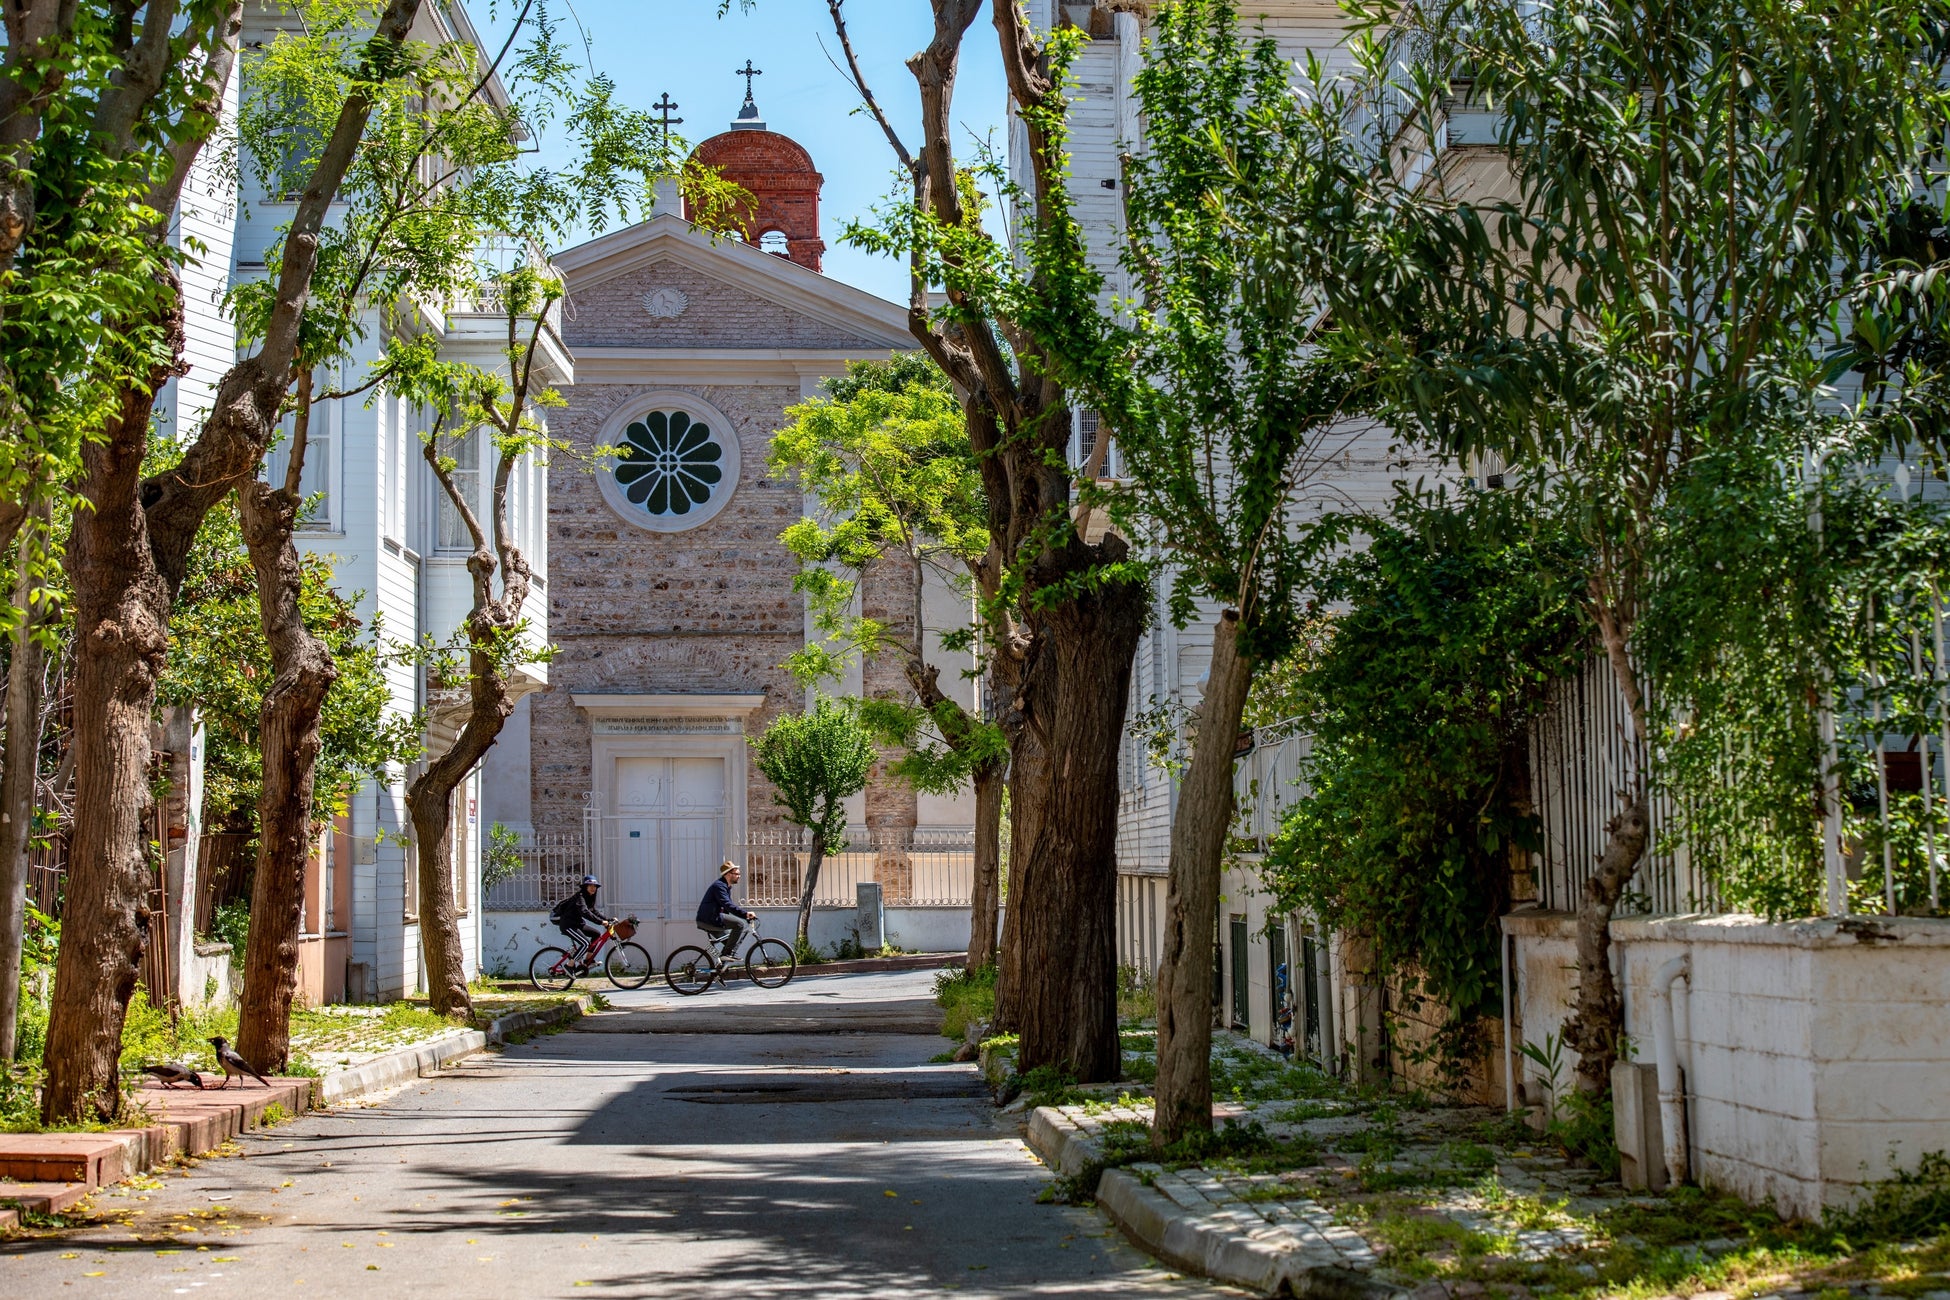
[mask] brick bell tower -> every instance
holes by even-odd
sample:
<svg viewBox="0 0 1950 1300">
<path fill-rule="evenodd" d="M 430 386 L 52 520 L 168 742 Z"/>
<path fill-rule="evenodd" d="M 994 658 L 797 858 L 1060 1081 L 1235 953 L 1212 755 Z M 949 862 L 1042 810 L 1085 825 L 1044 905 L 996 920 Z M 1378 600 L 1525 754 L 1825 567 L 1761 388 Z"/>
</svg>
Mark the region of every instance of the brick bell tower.
<svg viewBox="0 0 1950 1300">
<path fill-rule="evenodd" d="M 757 108 L 752 93 L 752 78 L 763 73 L 748 61 L 736 74 L 746 78 L 746 98 L 729 130 L 701 142 L 691 157 L 747 190 L 753 199 L 738 216 L 746 241 L 816 272 L 820 271 L 824 243 L 819 237 L 819 194 L 823 180 L 806 149 L 788 137 L 769 131 Z M 685 217 L 694 216 L 686 199 Z"/>
</svg>

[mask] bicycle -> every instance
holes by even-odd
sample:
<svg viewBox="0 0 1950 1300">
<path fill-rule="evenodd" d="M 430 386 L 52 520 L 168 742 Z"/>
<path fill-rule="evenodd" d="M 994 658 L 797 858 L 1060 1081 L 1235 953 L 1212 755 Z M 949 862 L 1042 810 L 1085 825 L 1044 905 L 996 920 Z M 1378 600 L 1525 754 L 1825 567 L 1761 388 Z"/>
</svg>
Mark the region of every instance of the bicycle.
<svg viewBox="0 0 1950 1300">
<path fill-rule="evenodd" d="M 674 950 L 667 959 L 664 969 L 667 984 L 680 994 L 692 996 L 703 993 L 714 981 L 724 983 L 731 968 L 740 964 L 756 985 L 768 989 L 781 988 L 796 974 L 796 958 L 793 948 L 780 939 L 761 937 L 755 920 L 749 924 L 752 940 L 741 963 L 735 957 L 725 958 L 714 952 L 715 944 L 705 946 L 687 945 Z"/>
<path fill-rule="evenodd" d="M 590 972 L 601 953 L 604 973 L 615 987 L 624 990 L 641 989 L 656 971 L 647 949 L 631 941 L 638 928 L 638 918 L 633 915 L 609 922 L 601 933 L 584 949 L 574 952 L 557 947 L 543 947 L 530 959 L 529 976 L 532 985 L 541 991 L 568 991 L 576 979 Z M 617 941 L 604 952 L 612 938 Z"/>
</svg>

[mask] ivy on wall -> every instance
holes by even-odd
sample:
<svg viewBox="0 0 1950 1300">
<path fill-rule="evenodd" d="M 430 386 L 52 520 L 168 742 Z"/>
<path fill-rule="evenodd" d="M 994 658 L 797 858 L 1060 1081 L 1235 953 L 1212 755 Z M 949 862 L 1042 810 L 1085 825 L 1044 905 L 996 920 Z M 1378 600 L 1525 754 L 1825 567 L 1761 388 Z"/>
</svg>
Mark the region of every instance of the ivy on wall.
<svg viewBox="0 0 1950 1300">
<path fill-rule="evenodd" d="M 1359 522 L 1369 545 L 1338 563 L 1319 595 L 1327 616 L 1299 669 L 1279 677 L 1281 695 L 1315 737 L 1306 775 L 1311 791 L 1290 810 L 1266 860 L 1266 875 L 1285 907 L 1305 909 L 1334 930 L 1368 937 L 1384 975 L 1417 974 L 1421 993 L 1442 1005 L 1454 1030 L 1493 1008 L 1500 994 L 1496 923 L 1509 898 L 1510 850 L 1534 845 L 1537 823 L 1529 805 L 1525 731 L 1552 681 L 1587 656 L 1590 638 L 1573 602 L 1576 548 L 1564 529 L 1512 495 L 1470 491 L 1459 498 L 1401 496 L 1389 518 Z"/>
</svg>

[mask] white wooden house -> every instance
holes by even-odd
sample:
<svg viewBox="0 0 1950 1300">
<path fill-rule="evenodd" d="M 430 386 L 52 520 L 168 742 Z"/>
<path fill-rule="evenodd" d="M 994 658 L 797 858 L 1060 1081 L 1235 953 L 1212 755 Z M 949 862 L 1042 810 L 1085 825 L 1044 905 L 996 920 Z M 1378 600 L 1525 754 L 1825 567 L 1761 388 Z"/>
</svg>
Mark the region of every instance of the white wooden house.
<svg viewBox="0 0 1950 1300">
<path fill-rule="evenodd" d="M 338 591 L 353 597 L 362 622 L 395 642 L 447 641 L 471 604 L 466 533 L 421 455 L 430 415 L 382 387 L 358 397 L 325 403 L 313 414 L 302 486 L 317 505 L 298 539 L 302 551 L 331 557 Z M 422 986 L 413 853 L 404 797 L 414 767 L 366 785 L 319 849 L 306 899 L 301 994 L 313 1001 L 394 999 Z M 200 162 L 180 204 L 172 237 L 185 251 L 188 374 L 171 382 L 157 405 L 159 427 L 179 439 L 193 438 L 222 374 L 238 355 L 236 333 L 223 305 L 230 286 L 265 276 L 267 252 L 294 208 L 283 196 L 261 193 L 247 165 L 233 169 L 212 152 Z M 448 357 L 495 365 L 506 321 L 492 301 L 470 298 L 447 304 L 416 303 L 398 327 L 432 333 Z M 546 467 L 525 460 L 513 473 L 512 528 L 536 572 L 527 612 L 539 644 L 547 639 Z M 456 797 L 456 885 L 470 970 L 477 966 L 481 922 L 480 863 L 485 820 L 478 772 Z M 435 752 L 451 740 L 454 712 L 444 699 L 430 697 L 424 667 L 397 656 L 386 669 L 396 713 L 427 716 L 426 744 Z M 486 515 L 492 452 L 482 432 L 447 448 L 461 462 L 456 478 L 476 494 L 477 514 Z M 430 42 L 474 39 L 465 6 L 443 2 L 422 7 L 412 38 Z M 366 337 L 321 387 L 356 387 L 383 346 L 386 324 L 377 309 L 368 313 Z M 275 4 L 254 3 L 246 9 L 244 60 L 296 17 Z M 538 347 L 543 381 L 560 386 L 574 379 L 570 356 L 551 320 Z M 546 685 L 544 665 L 526 669 L 526 689 Z M 282 476 L 282 448 L 274 450 L 266 472 Z M 488 246 L 483 261 L 505 260 L 511 250 Z M 236 112 L 240 79 L 233 78 L 227 110 Z"/>
<path fill-rule="evenodd" d="M 1096 5 L 1030 0 L 1027 13 L 1038 31 L 1064 21 L 1091 35 L 1072 65 L 1068 187 L 1094 266 L 1105 276 L 1107 297 L 1127 297 L 1131 285 L 1118 259 L 1124 231 L 1121 155 L 1144 148 L 1145 125 L 1132 83 L 1140 69 L 1152 5 Z M 1302 919 L 1280 915 L 1248 860 L 1227 871 L 1220 911 L 1220 960 L 1214 987 L 1215 1012 L 1222 1021 L 1268 1044 L 1286 1037 L 1277 990 L 1283 983 L 1305 1022 L 1302 971 L 1309 962 Z M 1122 740 L 1118 844 L 1120 963 L 1155 974 L 1162 939 L 1166 872 L 1176 795 L 1175 777 L 1149 760 L 1143 739 L 1129 731 Z M 1130 691 L 1132 713 L 1162 710 L 1181 719 L 1197 706 L 1210 658 L 1215 606 L 1202 601 L 1197 618 L 1181 629 L 1168 614 L 1170 573 L 1167 568 L 1153 580 L 1151 621 L 1138 646 Z M 1297 519 L 1331 510 L 1381 509 L 1402 481 L 1435 480 L 1442 471 L 1425 453 L 1404 450 L 1386 427 L 1351 421 L 1328 439 L 1338 464 L 1295 509 Z M 1329 69 L 1348 66 L 1343 15 L 1332 0 L 1271 0 L 1249 6 L 1254 29 L 1274 38 L 1284 56 L 1299 62 L 1312 55 Z M 1095 412 L 1078 411 L 1070 455 L 1077 466 L 1088 464 L 1099 428 Z M 1011 155 L 1018 181 L 1026 185 L 1027 134 L 1018 118 L 1012 116 Z M 1291 792 L 1268 783 L 1258 796 L 1270 807 Z M 1120 470 L 1114 442 L 1103 460 L 1105 475 L 1115 478 Z"/>
</svg>

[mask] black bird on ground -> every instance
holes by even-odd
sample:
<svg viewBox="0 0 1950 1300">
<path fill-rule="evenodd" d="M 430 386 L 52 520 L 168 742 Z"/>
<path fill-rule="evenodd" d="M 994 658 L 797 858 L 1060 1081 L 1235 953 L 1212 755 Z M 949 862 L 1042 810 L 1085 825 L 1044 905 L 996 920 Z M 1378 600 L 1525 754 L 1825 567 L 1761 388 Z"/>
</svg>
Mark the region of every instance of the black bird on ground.
<svg viewBox="0 0 1950 1300">
<path fill-rule="evenodd" d="M 233 1077 L 240 1075 L 248 1075 L 268 1088 L 268 1081 L 255 1071 L 242 1057 L 229 1047 L 226 1039 L 219 1035 L 208 1040 L 214 1048 L 217 1059 L 225 1074 L 225 1081 L 219 1088 L 226 1088 Z"/>
<path fill-rule="evenodd" d="M 159 1080 L 163 1086 L 172 1088 L 180 1084 L 187 1084 L 199 1089 L 203 1087 L 202 1076 L 195 1071 L 174 1063 L 167 1062 L 143 1066 L 143 1072 Z"/>
</svg>

